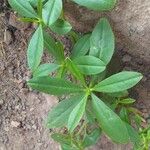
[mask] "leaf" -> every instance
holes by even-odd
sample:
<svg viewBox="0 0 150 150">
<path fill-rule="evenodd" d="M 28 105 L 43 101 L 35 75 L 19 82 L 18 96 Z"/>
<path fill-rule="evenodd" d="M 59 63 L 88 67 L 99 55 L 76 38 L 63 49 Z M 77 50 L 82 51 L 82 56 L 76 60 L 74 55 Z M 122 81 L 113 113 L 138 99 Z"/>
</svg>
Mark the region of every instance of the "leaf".
<svg viewBox="0 0 150 150">
<path fill-rule="evenodd" d="M 61 144 L 61 150 L 77 150 L 78 149 L 74 144 L 73 147 L 71 143 L 70 145 L 65 144 Z"/>
<path fill-rule="evenodd" d="M 82 82 L 83 85 L 85 85 L 85 80 L 83 76 L 78 68 L 74 63 L 75 62 L 71 61 L 72 60 L 68 58 L 66 61 L 66 65 L 68 69 L 74 77 L 77 77 L 75 78 Z"/>
<path fill-rule="evenodd" d="M 124 123 L 123 122 L 116 113 L 115 113 L 107 106 L 97 97 L 93 94 L 92 95 L 92 104 L 93 110 L 102 130 L 114 141 L 120 143 L 127 143 L 129 140 L 128 132 Z"/>
<path fill-rule="evenodd" d="M 56 21 L 59 17 L 61 15 L 62 7 L 62 0 L 48 0 L 44 6 L 43 11 L 43 20 L 45 23 L 46 24 L 49 26 L 51 26 L 55 21 L 56 23 Z"/>
<path fill-rule="evenodd" d="M 56 64 L 52 64 L 48 63 L 50 64 L 43 64 L 38 67 L 33 74 L 34 77 L 47 76 L 51 73 L 58 69 L 60 66 Z"/>
<path fill-rule="evenodd" d="M 51 135 L 52 139 L 62 144 L 71 145 L 71 138 L 69 136 L 57 133 L 55 133 Z"/>
<path fill-rule="evenodd" d="M 129 136 L 132 143 L 133 143 L 136 150 L 140 147 L 140 142 L 141 144 L 140 140 L 141 142 L 140 137 L 138 133 L 132 126 L 127 123 L 125 123 L 126 127 L 128 131 Z"/>
<path fill-rule="evenodd" d="M 73 0 L 73 1 L 82 6 L 84 6 L 90 9 L 98 11 L 104 11 L 112 9 L 115 5 L 116 4 L 116 0 Z"/>
<path fill-rule="evenodd" d="M 114 35 L 110 25 L 107 19 L 106 18 L 102 18 L 97 24 L 92 33 L 90 40 L 90 46 L 91 44 L 90 51 L 90 55 L 97 57 L 100 59 L 107 65 L 110 61 L 114 52 L 115 44 Z"/>
<path fill-rule="evenodd" d="M 106 68 L 105 64 L 99 59 L 93 56 L 80 56 L 82 57 L 77 57 L 77 58 L 73 60 L 78 67 L 81 71 L 83 74 L 88 75 L 92 75 L 97 74 L 103 72 Z"/>
<path fill-rule="evenodd" d="M 88 35 L 85 35 L 77 41 L 73 48 L 71 58 L 75 58 L 79 56 L 85 56 L 83 55 L 87 54 L 88 50 L 89 52 L 90 46 L 90 38 L 91 34 L 86 34 Z"/>
<path fill-rule="evenodd" d="M 73 45 L 79 40 L 81 35 L 78 33 L 72 30 L 68 33 L 68 36 L 70 39 Z"/>
<path fill-rule="evenodd" d="M 41 19 L 42 19 L 42 15 L 43 7 L 43 0 L 38 0 L 37 3 L 37 9 L 38 15 L 40 18 Z"/>
<path fill-rule="evenodd" d="M 82 94 L 78 95 L 77 95 L 64 100 L 60 102 L 57 106 L 52 109 L 53 110 L 49 112 L 46 125 L 47 125 L 48 128 L 58 128 L 58 127 L 60 128 L 66 126 L 68 121 L 69 116 L 72 111 L 80 101 L 80 99 L 84 97 L 84 95 Z"/>
<path fill-rule="evenodd" d="M 101 130 L 97 128 L 95 129 L 94 129 L 91 133 L 86 135 L 84 139 L 83 144 L 84 148 L 87 147 L 94 145 L 97 143 L 101 135 Z"/>
<path fill-rule="evenodd" d="M 72 28 L 71 24 L 68 22 L 64 20 L 60 19 L 57 20 L 57 21 L 50 26 L 50 29 L 54 32 L 61 35 L 62 34 L 67 34 Z"/>
<path fill-rule="evenodd" d="M 43 34 L 42 25 L 40 25 L 35 32 L 32 37 L 29 43 L 29 44 L 27 52 L 27 56 L 28 64 L 29 68 L 33 71 L 35 71 L 35 70 L 39 65 L 40 64 L 43 53 L 44 42 L 43 38 Z"/>
<path fill-rule="evenodd" d="M 33 7 L 37 7 L 39 0 L 28 0 Z M 45 2 L 47 0 L 42 0 L 40 1 Z"/>
<path fill-rule="evenodd" d="M 135 100 L 131 98 L 127 98 L 127 99 L 120 100 L 119 103 L 120 104 L 124 104 L 129 105 L 127 104 L 132 104 L 136 101 Z"/>
<path fill-rule="evenodd" d="M 128 123 L 130 122 L 129 119 L 129 115 L 127 109 L 124 107 L 122 107 L 119 114 L 120 118 L 124 121 Z"/>
<path fill-rule="evenodd" d="M 80 98 L 80 102 L 78 104 L 72 111 L 70 114 L 68 121 L 68 122 L 67 126 L 70 132 L 74 132 L 73 131 L 77 126 L 81 119 L 85 111 L 85 108 L 87 100 L 87 96 L 82 97 Z"/>
<path fill-rule="evenodd" d="M 30 4 L 29 1 L 25 0 L 8 0 L 9 3 L 13 9 L 17 11 L 20 15 L 25 16 L 23 17 L 36 18 L 37 16 L 37 14 Z"/>
<path fill-rule="evenodd" d="M 114 93 L 108 93 L 108 95 L 110 95 L 112 97 L 118 97 L 119 98 L 126 97 L 130 94 L 129 93 L 127 90 L 123 90 L 125 91 L 122 91 Z"/>
<path fill-rule="evenodd" d="M 64 78 L 64 80 L 67 75 L 66 73 L 67 71 L 65 65 L 61 65 L 61 66 L 58 71 L 56 77 L 59 78 Z"/>
<path fill-rule="evenodd" d="M 42 76 L 44 77 L 40 77 L 32 78 L 32 79 L 28 81 L 28 85 L 34 89 L 38 90 L 45 93 L 55 95 L 61 95 L 65 94 L 76 93 L 83 92 L 84 89 L 83 89 L 79 86 L 68 81 L 58 78 L 52 78 L 48 76 Z"/>
<path fill-rule="evenodd" d="M 142 74 L 141 73 L 126 71 L 122 71 L 124 72 L 121 72 L 111 76 L 104 80 L 100 82 L 94 87 L 94 91 L 103 92 L 110 93 L 123 91 L 128 89 L 132 87 L 138 83 L 142 78 Z"/>
<path fill-rule="evenodd" d="M 56 61 L 60 64 L 64 61 L 64 52 L 63 54 L 64 49 L 63 46 L 59 41 L 55 42 L 55 41 L 48 33 L 44 32 L 44 44 L 49 53 L 50 53 L 55 57 Z"/>
<path fill-rule="evenodd" d="M 38 0 L 28 0 L 33 7 L 36 7 L 38 4 Z"/>
</svg>

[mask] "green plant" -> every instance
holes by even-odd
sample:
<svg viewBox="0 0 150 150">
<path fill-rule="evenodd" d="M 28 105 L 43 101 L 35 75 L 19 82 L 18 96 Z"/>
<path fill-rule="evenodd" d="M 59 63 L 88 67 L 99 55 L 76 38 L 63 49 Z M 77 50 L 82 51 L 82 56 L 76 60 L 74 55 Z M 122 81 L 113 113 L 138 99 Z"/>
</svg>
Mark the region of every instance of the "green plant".
<svg viewBox="0 0 150 150">
<path fill-rule="evenodd" d="M 143 150 L 148 150 L 150 147 L 150 127 L 149 127 L 142 129 L 141 127 L 140 130 L 140 134 L 142 141 L 142 142 L 141 146 Z M 138 149 L 140 150 L 140 148 Z"/>
<path fill-rule="evenodd" d="M 136 123 L 138 114 L 136 110 L 131 105 L 136 101 L 128 97 L 128 93 L 127 90 L 137 84 L 142 78 L 141 73 L 125 71 L 108 76 L 109 71 L 107 67 L 114 53 L 115 45 L 114 35 L 110 25 L 107 19 L 103 18 L 99 21 L 91 34 L 87 34 L 79 38 L 75 32 L 71 32 L 71 25 L 66 21 L 65 21 L 62 9 L 62 0 L 30 0 L 26 1 L 22 0 L 9 0 L 10 5 L 19 13 L 25 17 L 20 19 L 24 21 L 37 23 L 38 26 L 31 39 L 28 46 L 27 55 L 29 69 L 32 71 L 33 78 L 28 81 L 28 85 L 33 88 L 42 92 L 58 96 L 65 95 L 66 99 L 62 100 L 60 97 L 60 103 L 55 107 L 52 110 L 49 114 L 46 122 L 46 126 L 51 129 L 56 129 L 52 135 L 53 139 L 60 143 L 63 150 L 81 150 L 92 145 L 96 144 L 103 132 L 116 143 L 127 143 L 130 141 L 134 144 L 134 149 L 138 149 L 141 145 L 140 144 L 141 138 L 136 129 L 131 128 L 132 120 Z M 64 54 L 64 46 L 60 41 L 56 41 L 45 31 L 47 27 L 59 34 L 69 34 L 74 45 L 69 56 Z M 80 0 L 72 0 L 75 2 L 90 9 L 99 10 L 110 10 L 115 4 L 116 0 L 108 0 L 98 1 L 89 0 L 85 2 Z M 43 53 L 45 47 L 48 52 L 54 56 L 54 63 L 41 64 L 41 60 Z M 48 76 L 53 73 L 55 73 L 52 77 Z M 137 124 L 137 129 L 139 128 Z"/>
</svg>

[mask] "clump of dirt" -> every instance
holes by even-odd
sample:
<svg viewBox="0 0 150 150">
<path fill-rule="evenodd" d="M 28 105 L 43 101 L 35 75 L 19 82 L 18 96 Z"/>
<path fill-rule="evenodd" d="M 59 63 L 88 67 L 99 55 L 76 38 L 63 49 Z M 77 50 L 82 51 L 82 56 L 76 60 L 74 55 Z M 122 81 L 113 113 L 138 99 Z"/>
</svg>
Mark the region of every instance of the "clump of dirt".
<svg viewBox="0 0 150 150">
<path fill-rule="evenodd" d="M 8 9 L 6 4 L 4 1 L 0 1 L 0 6 L 2 6 L 0 10 L 0 76 L 0 146 L 1 150 L 56 150 L 60 148 L 50 137 L 50 131 L 46 129 L 43 122 L 46 117 L 48 112 L 58 101 L 56 97 L 51 96 L 33 91 L 27 87 L 26 82 L 30 77 L 30 73 L 27 68 L 26 55 L 26 50 L 28 43 L 28 41 L 35 27 L 31 24 L 21 23 L 17 20 L 17 16 Z M 150 102 L 149 104 L 150 93 L 149 91 L 150 87 L 149 62 L 145 61 L 144 59 L 140 59 L 140 57 L 134 57 L 134 55 L 128 54 L 126 49 L 117 45 L 117 52 L 123 62 L 122 67 L 126 70 L 135 70 L 140 72 L 144 74 L 144 78 L 142 82 L 131 92 L 131 96 L 137 100 L 136 106 L 143 112 L 143 115 L 148 121 L 150 112 Z M 96 146 L 91 149 L 94 150 L 103 150 L 120 149 L 121 146 L 112 144 L 111 142 L 107 140 L 103 137 L 102 141 Z M 70 46 L 67 39 L 63 38 L 63 42 Z M 122 147 L 123 150 L 125 150 L 127 147 Z M 48 61 L 47 55 L 45 57 Z"/>
</svg>

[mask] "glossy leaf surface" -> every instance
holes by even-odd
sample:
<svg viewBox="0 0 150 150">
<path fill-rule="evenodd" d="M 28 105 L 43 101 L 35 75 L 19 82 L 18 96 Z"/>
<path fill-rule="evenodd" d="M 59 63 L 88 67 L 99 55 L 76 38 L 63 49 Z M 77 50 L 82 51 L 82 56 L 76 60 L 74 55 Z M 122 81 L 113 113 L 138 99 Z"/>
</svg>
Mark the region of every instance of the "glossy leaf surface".
<svg viewBox="0 0 150 150">
<path fill-rule="evenodd" d="M 79 98 L 80 102 L 78 104 L 72 111 L 70 114 L 68 121 L 68 125 L 67 126 L 70 132 L 74 132 L 73 131 L 76 127 L 80 121 L 85 111 L 85 108 L 87 100 L 87 96 L 86 96 Z"/>
<path fill-rule="evenodd" d="M 60 66 L 56 64 L 52 64 L 48 63 L 50 64 L 43 64 L 38 67 L 33 74 L 34 77 L 45 76 L 47 76 L 51 73 L 58 69 Z"/>
<path fill-rule="evenodd" d="M 72 28 L 71 24 L 68 22 L 64 20 L 60 19 L 58 19 L 55 23 L 50 26 L 51 30 L 56 33 L 61 35 L 62 34 L 67 34 Z"/>
<path fill-rule="evenodd" d="M 92 33 L 92 35 L 90 39 L 90 44 L 91 46 L 90 51 L 90 55 L 92 55 L 99 58 L 107 65 L 110 61 L 114 52 L 115 43 L 114 40 L 114 35 L 112 31 L 111 27 L 107 19 L 103 18 L 97 23 L 97 24 Z"/>
<path fill-rule="evenodd" d="M 141 144 L 141 140 L 139 135 L 137 131 L 130 125 L 127 123 L 125 123 L 126 127 L 127 128 L 130 139 L 134 146 L 135 150 L 138 150 L 139 149 L 141 145 L 139 144 Z"/>
<path fill-rule="evenodd" d="M 52 109 L 48 115 L 47 122 L 47 127 L 50 128 L 54 128 L 63 127 L 67 125 L 68 120 L 69 116 L 72 111 L 77 105 L 84 96 L 85 95 L 81 94 L 80 95 L 72 97 L 71 97 L 60 102 L 57 106 Z"/>
<path fill-rule="evenodd" d="M 140 73 L 128 71 L 125 71 L 121 72 L 111 76 L 97 84 L 94 88 L 95 91 L 102 92 L 110 93 L 123 91 L 128 89 L 132 87 L 138 83 L 142 78 L 142 74 Z"/>
<path fill-rule="evenodd" d="M 128 132 L 124 123 L 123 122 L 116 113 L 115 113 L 107 106 L 97 97 L 94 95 L 92 95 L 92 104 L 93 110 L 95 113 L 95 115 L 100 125 L 100 126 L 105 133 L 106 134 L 114 141 L 120 143 L 127 143 L 129 141 L 129 137 Z"/>
<path fill-rule="evenodd" d="M 36 18 L 37 16 L 37 14 L 30 4 L 29 1 L 25 0 L 8 0 L 9 3 L 14 10 L 15 10 L 21 15 L 25 17 L 32 18 Z"/>
<path fill-rule="evenodd" d="M 34 89 L 35 89 L 42 92 L 49 94 L 56 95 L 60 95 L 74 93 L 78 93 L 83 91 L 83 89 L 79 86 L 68 81 L 62 79 L 56 78 L 52 78 L 48 76 L 44 76 L 42 77 L 37 77 L 32 79 L 28 81 L 28 85 Z"/>
<path fill-rule="evenodd" d="M 78 58 L 74 59 L 75 64 L 76 64 L 83 74 L 88 75 L 92 75 L 97 74 L 103 72 L 106 68 L 105 64 L 99 59 L 93 56 L 82 56 L 80 57 L 76 57 Z"/>
<path fill-rule="evenodd" d="M 49 26 L 51 26 L 55 21 L 56 23 L 56 21 L 59 17 L 61 15 L 62 7 L 62 0 L 48 0 L 44 6 L 43 11 L 43 17 L 44 23 L 48 25 Z"/>
<path fill-rule="evenodd" d="M 90 9 L 99 11 L 103 11 L 112 9 L 115 5 L 116 4 L 116 0 L 73 0 L 73 1 L 82 6 L 84 6 Z"/>
<path fill-rule="evenodd" d="M 43 37 L 43 33 L 42 26 L 40 25 L 35 32 L 32 37 L 29 43 L 28 49 L 27 52 L 27 56 L 28 64 L 29 68 L 33 71 L 37 70 L 36 69 L 39 65 L 40 64 L 43 53 L 44 43 Z"/>
<path fill-rule="evenodd" d="M 85 35 L 76 42 L 74 46 L 72 51 L 71 58 L 75 58 L 81 56 L 83 56 L 89 51 L 90 47 L 90 36 L 92 35 L 88 34 L 86 35 Z"/>
</svg>

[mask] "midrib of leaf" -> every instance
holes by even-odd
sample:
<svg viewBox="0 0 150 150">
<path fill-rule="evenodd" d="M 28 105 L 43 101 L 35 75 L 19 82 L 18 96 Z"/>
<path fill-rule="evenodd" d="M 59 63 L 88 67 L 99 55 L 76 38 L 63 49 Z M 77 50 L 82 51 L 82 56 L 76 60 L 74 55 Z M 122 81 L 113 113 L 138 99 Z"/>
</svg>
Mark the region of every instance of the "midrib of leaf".
<svg viewBox="0 0 150 150">
<path fill-rule="evenodd" d="M 85 91 L 77 87 L 73 87 L 71 88 L 71 87 L 61 87 L 60 85 L 59 86 L 55 86 L 55 85 L 45 85 L 45 84 L 40 84 L 40 86 L 48 87 L 47 88 L 50 87 L 51 88 L 63 89 L 63 90 L 67 90 L 68 89 L 69 90 L 70 89 L 70 90 L 73 90 L 76 89 L 76 90 Z M 39 84 L 36 84 L 36 83 L 31 83 L 31 84 L 36 86 L 36 85 L 39 85 Z M 30 83 L 29 83 L 30 84 Z"/>
<path fill-rule="evenodd" d="M 80 107 L 79 106 L 80 110 L 81 110 L 81 106 L 82 108 L 84 105 L 84 110 L 85 108 L 87 99 L 87 95 L 83 97 L 80 103 L 79 102 L 73 110 L 73 112 L 75 108 L 79 105 L 80 105 Z M 81 111 L 80 111 L 79 110 L 77 114 L 74 119 L 75 120 L 77 120 L 79 115 L 80 115 Z M 82 104 L 83 105 L 81 105 L 81 104 Z M 83 113 L 84 115 L 84 112 Z M 70 129 L 69 128 L 69 130 L 70 130 Z"/>
<path fill-rule="evenodd" d="M 40 24 L 38 31 L 39 29 L 38 33 L 40 30 L 40 36 L 38 36 L 37 42 L 39 43 L 37 44 L 36 45 L 36 49 L 37 51 L 40 44 L 41 46 L 40 42 L 42 41 L 39 42 L 40 37 L 42 37 L 41 34 L 42 36 L 41 32 L 41 28 L 42 28 Z M 36 62 L 39 60 L 38 55 L 35 55 L 36 59 Z M 38 52 L 39 54 L 39 51 Z M 40 57 L 41 57 L 41 56 L 40 55 Z"/>
<path fill-rule="evenodd" d="M 104 63 L 105 61 L 104 59 L 103 61 L 102 55 L 103 51 L 102 53 L 103 49 L 102 51 L 102 40 L 104 36 L 104 29 L 103 31 L 104 27 L 104 24 L 102 24 L 102 34 L 100 42 L 101 42 L 100 49 L 99 57 Z M 99 44 L 100 44 L 100 43 L 99 42 Z"/>
<path fill-rule="evenodd" d="M 86 104 L 85 99 L 86 98 L 85 96 L 79 104 L 81 103 L 82 104 L 84 105 L 85 108 L 85 102 Z M 76 120 L 78 117 L 80 113 L 80 112 L 79 110 L 74 120 Z M 80 105 L 80 109 L 82 106 Z"/>
<path fill-rule="evenodd" d="M 68 106 L 71 108 L 69 108 L 65 111 L 63 113 L 62 112 L 60 116 L 55 119 L 56 120 L 51 123 L 53 124 L 57 123 L 57 122 L 59 119 L 59 117 L 60 119 L 62 115 L 63 117 L 63 115 L 68 113 L 69 111 L 70 113 L 70 109 L 71 111 L 73 107 L 77 105 L 75 104 L 71 106 Z M 71 104 L 70 103 L 70 105 L 71 105 Z M 68 116 L 69 118 L 69 115 Z"/>
<path fill-rule="evenodd" d="M 57 0 L 55 0 L 52 2 L 52 6 L 50 11 L 48 15 L 48 22 L 50 20 L 51 14 L 54 14 L 52 13 L 54 5 L 56 1 Z M 49 22 L 48 23 L 49 25 Z"/>
<path fill-rule="evenodd" d="M 97 68 L 106 67 L 104 66 L 94 66 L 93 64 L 87 65 L 81 64 L 83 65 L 76 65 L 79 66 L 84 67 L 88 67 L 92 68 L 93 67 L 99 69 Z"/>
<path fill-rule="evenodd" d="M 106 85 L 102 85 L 102 87 L 105 87 L 110 85 L 119 84 L 121 82 L 125 82 L 131 80 L 133 80 L 133 77 L 135 79 L 140 77 L 135 77 L 137 76 L 128 78 L 128 80 L 124 80 L 116 82 L 112 82 L 112 83 Z"/>
</svg>

